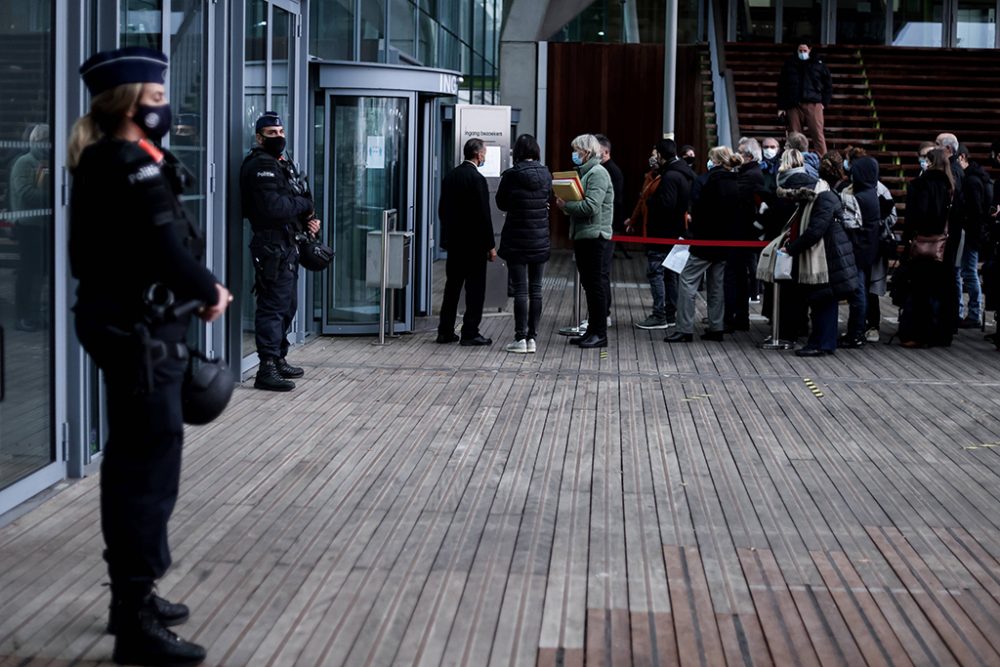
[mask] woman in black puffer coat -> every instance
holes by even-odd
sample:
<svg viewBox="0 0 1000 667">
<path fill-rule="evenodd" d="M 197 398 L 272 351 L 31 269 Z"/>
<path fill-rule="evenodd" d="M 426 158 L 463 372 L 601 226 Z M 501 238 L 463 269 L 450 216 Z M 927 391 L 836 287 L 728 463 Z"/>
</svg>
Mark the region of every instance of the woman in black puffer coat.
<svg viewBox="0 0 1000 667">
<path fill-rule="evenodd" d="M 819 176 L 826 183 L 820 183 L 818 188 L 779 189 L 778 196 L 796 201 L 803 207 L 812 202 L 811 212 L 801 220 L 799 228 L 792 230 L 793 239 L 786 246 L 786 251 L 795 258 L 793 276 L 799 283 L 809 303 L 811 318 L 811 332 L 806 346 L 795 352 L 799 356 L 834 355 L 837 345 L 838 303 L 856 290 L 858 273 L 855 263 L 852 243 L 842 223 L 842 204 L 840 198 L 829 189 L 839 180 L 840 169 L 837 164 L 825 156 L 820 165 Z M 825 275 L 821 272 L 808 276 L 803 272 L 802 256 L 821 241 L 824 245 L 826 268 Z"/>
<path fill-rule="evenodd" d="M 495 198 L 498 208 L 506 213 L 498 255 L 507 262 L 510 280 L 514 295 L 515 341 L 506 347 L 507 352 L 522 353 L 535 353 L 537 332 L 542 308 L 542 282 L 545 264 L 550 257 L 549 202 L 552 191 L 552 176 L 548 169 L 540 163 L 540 148 L 532 135 L 521 135 L 515 143 L 513 150 L 514 166 L 503 173 Z"/>
</svg>

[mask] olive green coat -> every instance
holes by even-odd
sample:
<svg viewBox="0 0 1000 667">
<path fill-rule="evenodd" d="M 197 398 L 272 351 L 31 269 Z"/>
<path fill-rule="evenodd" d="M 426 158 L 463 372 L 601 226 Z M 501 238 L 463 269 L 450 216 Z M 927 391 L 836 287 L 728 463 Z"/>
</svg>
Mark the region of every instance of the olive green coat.
<svg viewBox="0 0 1000 667">
<path fill-rule="evenodd" d="M 566 202 L 564 211 L 570 216 L 570 240 L 603 238 L 610 239 L 612 235 L 613 210 L 615 193 L 608 172 L 600 163 L 599 158 L 594 157 L 579 168 L 584 194 L 584 200 L 573 202 Z"/>
</svg>

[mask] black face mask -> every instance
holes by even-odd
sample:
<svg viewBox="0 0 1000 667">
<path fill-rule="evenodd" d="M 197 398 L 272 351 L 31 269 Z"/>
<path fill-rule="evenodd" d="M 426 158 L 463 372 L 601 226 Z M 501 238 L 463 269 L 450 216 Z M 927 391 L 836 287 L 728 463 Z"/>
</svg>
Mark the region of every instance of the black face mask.
<svg viewBox="0 0 1000 667">
<path fill-rule="evenodd" d="M 684 156 L 683 159 L 689 166 L 693 167 L 695 163 L 696 157 L 692 156 Z"/>
<path fill-rule="evenodd" d="M 155 142 L 159 140 L 169 132 L 172 120 L 172 114 L 170 104 L 165 104 L 160 106 L 156 106 L 138 105 L 134 120 L 144 132 L 147 138 Z"/>
<path fill-rule="evenodd" d="M 272 137 L 264 137 L 262 147 L 264 151 L 276 158 L 280 156 L 284 152 L 286 145 L 286 137 L 274 136 Z"/>
</svg>

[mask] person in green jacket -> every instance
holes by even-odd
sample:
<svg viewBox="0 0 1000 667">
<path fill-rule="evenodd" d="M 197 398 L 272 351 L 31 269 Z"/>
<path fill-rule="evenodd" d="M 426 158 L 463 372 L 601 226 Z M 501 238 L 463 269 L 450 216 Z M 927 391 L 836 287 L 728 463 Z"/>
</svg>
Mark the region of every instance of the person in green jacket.
<svg viewBox="0 0 1000 667">
<path fill-rule="evenodd" d="M 614 201 L 614 191 L 609 174 L 601 164 L 601 146 L 594 135 L 587 134 L 576 137 L 571 144 L 573 150 L 572 159 L 580 175 L 585 197 L 580 201 L 567 202 L 557 198 L 556 202 L 560 209 L 570 217 L 570 238 L 574 243 L 574 252 L 582 286 L 586 295 L 589 314 L 589 323 L 585 336 L 574 338 L 569 341 L 583 348 L 607 348 L 607 297 L 602 279 L 604 271 L 605 250 L 611 239 Z"/>
</svg>

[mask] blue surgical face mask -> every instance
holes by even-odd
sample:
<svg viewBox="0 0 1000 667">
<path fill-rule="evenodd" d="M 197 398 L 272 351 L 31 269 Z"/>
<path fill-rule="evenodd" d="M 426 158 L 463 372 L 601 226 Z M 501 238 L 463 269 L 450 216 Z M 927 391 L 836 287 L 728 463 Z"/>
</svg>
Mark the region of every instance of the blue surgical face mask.
<svg viewBox="0 0 1000 667">
<path fill-rule="evenodd" d="M 805 61 L 809 60 L 810 56 L 811 55 L 807 52 L 800 52 L 799 51 L 798 56 L 800 60 Z"/>
<path fill-rule="evenodd" d="M 582 166 L 584 162 L 578 153 L 574 152 L 572 155 L 572 160 L 575 166 Z"/>
<path fill-rule="evenodd" d="M 848 161 L 846 158 L 843 162 L 843 167 L 845 171 L 850 171 L 851 168 L 849 159 Z"/>
<path fill-rule="evenodd" d="M 715 165 L 713 161 L 710 159 L 709 159 L 706 164 L 707 164 L 707 169 L 709 170 L 713 169 Z"/>
<path fill-rule="evenodd" d="M 928 169 L 929 165 L 929 161 L 925 158 L 920 158 L 919 163 L 921 171 L 925 171 Z"/>
<path fill-rule="evenodd" d="M 763 151 L 763 157 L 768 160 L 773 160 L 777 155 L 777 148 L 764 148 Z"/>
</svg>

